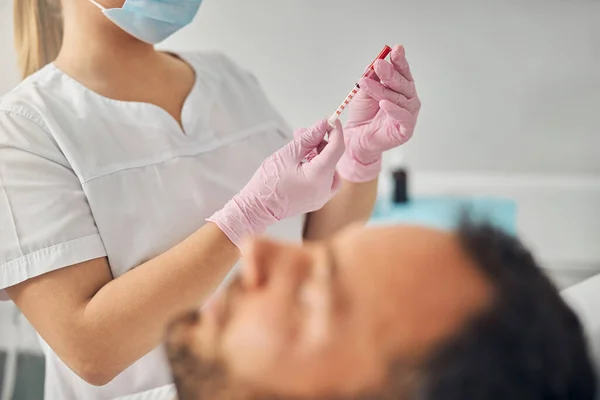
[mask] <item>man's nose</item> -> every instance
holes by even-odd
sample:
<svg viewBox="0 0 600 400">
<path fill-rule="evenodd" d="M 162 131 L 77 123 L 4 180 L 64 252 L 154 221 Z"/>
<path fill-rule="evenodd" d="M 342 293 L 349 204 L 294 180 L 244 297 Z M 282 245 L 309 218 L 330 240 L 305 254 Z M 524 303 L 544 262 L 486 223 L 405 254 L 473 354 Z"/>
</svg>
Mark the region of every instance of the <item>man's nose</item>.
<svg viewBox="0 0 600 400">
<path fill-rule="evenodd" d="M 303 281 L 310 273 L 313 261 L 305 252 L 293 250 L 283 253 L 272 254 L 271 257 L 262 257 L 258 259 L 244 263 L 240 271 L 241 285 L 244 289 L 249 291 L 266 289 L 270 284 L 279 285 L 288 285 L 295 282 Z"/>
</svg>

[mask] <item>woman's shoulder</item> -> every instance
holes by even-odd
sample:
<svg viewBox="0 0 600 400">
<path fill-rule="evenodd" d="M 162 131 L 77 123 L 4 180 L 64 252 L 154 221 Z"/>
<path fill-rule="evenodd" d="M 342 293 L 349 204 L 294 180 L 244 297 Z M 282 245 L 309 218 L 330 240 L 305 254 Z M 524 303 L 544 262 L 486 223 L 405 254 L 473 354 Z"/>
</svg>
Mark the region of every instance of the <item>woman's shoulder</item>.
<svg viewBox="0 0 600 400">
<path fill-rule="evenodd" d="M 214 51 L 193 51 L 189 52 L 176 52 L 172 53 L 198 68 L 217 70 L 225 68 L 226 69 L 240 69 L 240 68 L 231 57 L 222 52 Z"/>
<path fill-rule="evenodd" d="M 230 80 L 236 83 L 248 83 L 252 84 L 256 83 L 256 78 L 249 70 L 244 68 L 231 57 L 223 53 L 215 51 L 206 51 L 204 52 L 188 52 L 174 53 L 179 57 L 193 66 L 198 73 L 202 74 L 203 78 L 213 78 L 221 81 Z"/>
<path fill-rule="evenodd" d="M 11 117 L 18 116 L 29 120 L 43 128 L 44 124 L 43 111 L 49 101 L 57 101 L 56 94 L 61 93 L 58 86 L 61 84 L 56 75 L 55 69 L 52 65 L 48 65 L 32 75 L 26 78 L 10 91 L 0 96 L 0 119 L 10 115 Z"/>
</svg>

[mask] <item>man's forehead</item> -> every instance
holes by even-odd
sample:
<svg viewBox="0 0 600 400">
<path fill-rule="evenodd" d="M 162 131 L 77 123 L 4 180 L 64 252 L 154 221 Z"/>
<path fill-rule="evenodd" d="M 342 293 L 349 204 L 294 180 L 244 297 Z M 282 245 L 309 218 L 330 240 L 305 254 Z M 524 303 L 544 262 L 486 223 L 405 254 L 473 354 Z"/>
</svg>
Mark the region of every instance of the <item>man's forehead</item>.
<svg viewBox="0 0 600 400">
<path fill-rule="evenodd" d="M 359 229 L 348 229 L 337 236 L 332 245 L 337 256 L 344 262 L 351 265 L 344 266 L 350 268 L 355 264 L 367 262 L 371 264 L 376 263 L 382 264 L 377 266 L 379 272 L 393 272 L 398 264 L 402 264 L 405 268 L 416 267 L 420 264 L 430 264 L 439 259 L 445 259 L 451 262 L 453 258 L 466 262 L 468 258 L 462 250 L 455 234 L 426 227 L 414 226 L 395 226 L 393 227 L 383 227 Z"/>
<path fill-rule="evenodd" d="M 426 348 L 459 327 L 466 318 L 487 306 L 492 294 L 491 284 L 462 248 L 456 235 L 452 233 L 423 227 L 407 226 L 403 227 L 382 227 L 359 230 L 350 230 L 342 234 L 334 245 L 341 278 L 349 293 L 357 302 L 362 314 L 381 332 L 387 331 L 391 334 L 390 343 L 403 339 L 400 345 L 409 349 Z"/>
<path fill-rule="evenodd" d="M 332 250 L 339 268 L 350 277 L 355 276 L 361 283 L 385 286 L 395 284 L 403 283 L 407 285 L 437 286 L 441 284 L 445 286 L 464 286 L 464 282 L 476 283 L 480 286 L 489 287 L 488 280 L 477 266 L 472 258 L 464 251 L 456 234 L 452 232 L 417 226 L 395 226 L 358 229 L 350 229 L 340 234 L 332 243 Z"/>
<path fill-rule="evenodd" d="M 444 238 L 449 240 L 454 237 L 454 233 L 447 231 L 424 226 L 423 225 L 395 225 L 371 227 L 361 227 L 357 225 L 353 225 L 342 231 L 337 236 L 337 241 L 349 241 L 357 243 L 362 242 L 367 242 L 375 238 L 384 240 L 384 243 L 388 242 L 392 242 L 401 238 L 414 238 L 419 240 L 424 238 L 433 239 L 439 239 Z"/>
</svg>

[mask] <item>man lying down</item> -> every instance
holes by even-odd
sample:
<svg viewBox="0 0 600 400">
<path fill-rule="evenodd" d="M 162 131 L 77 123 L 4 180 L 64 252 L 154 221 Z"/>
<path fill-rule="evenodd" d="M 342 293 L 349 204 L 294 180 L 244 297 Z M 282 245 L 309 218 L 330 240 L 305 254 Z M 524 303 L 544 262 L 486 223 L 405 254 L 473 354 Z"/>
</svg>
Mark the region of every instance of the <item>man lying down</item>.
<svg viewBox="0 0 600 400">
<path fill-rule="evenodd" d="M 595 397 L 596 383 L 579 321 L 521 243 L 488 225 L 465 222 L 453 233 L 415 227 L 391 227 L 347 230 L 330 242 L 296 246 L 264 239 L 255 240 L 248 247 L 244 269 L 223 296 L 201 313 L 191 313 L 172 324 L 167 335 L 167 347 L 180 400 L 370 399 L 405 399 L 434 400 L 496 399 L 500 400 L 565 399 L 590 400 Z"/>
</svg>

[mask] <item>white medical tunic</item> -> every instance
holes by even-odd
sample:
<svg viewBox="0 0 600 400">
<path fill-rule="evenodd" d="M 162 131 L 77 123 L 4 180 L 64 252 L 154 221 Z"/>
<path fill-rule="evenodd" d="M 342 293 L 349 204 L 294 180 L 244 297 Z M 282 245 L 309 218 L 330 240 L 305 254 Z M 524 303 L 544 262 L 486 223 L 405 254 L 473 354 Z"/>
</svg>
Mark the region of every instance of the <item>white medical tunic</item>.
<svg viewBox="0 0 600 400">
<path fill-rule="evenodd" d="M 48 272 L 96 258 L 107 257 L 115 278 L 172 247 L 199 229 L 208 217 L 218 210 L 246 184 L 264 159 L 291 140 L 291 131 L 268 101 L 254 78 L 221 54 L 180 54 L 196 71 L 196 82 L 183 107 L 182 128 L 165 110 L 150 104 L 118 101 L 104 97 L 86 88 L 51 64 L 21 83 L 17 88 L 0 99 L 0 295 L 6 298 L 3 289 Z M 170 384 L 171 378 L 161 347 L 146 355 L 106 386 L 96 387 L 89 385 L 73 373 L 43 341 L 46 358 L 46 400 L 110 399 Z M 280 222 L 269 230 L 271 234 L 289 240 L 301 240 L 302 217 Z"/>
</svg>

